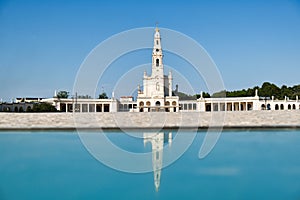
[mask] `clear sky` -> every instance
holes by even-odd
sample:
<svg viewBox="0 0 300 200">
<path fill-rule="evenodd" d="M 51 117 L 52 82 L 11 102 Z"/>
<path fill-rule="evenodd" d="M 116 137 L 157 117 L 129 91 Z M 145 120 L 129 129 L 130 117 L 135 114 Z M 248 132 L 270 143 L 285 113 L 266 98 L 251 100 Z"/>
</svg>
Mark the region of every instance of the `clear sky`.
<svg viewBox="0 0 300 200">
<path fill-rule="evenodd" d="M 155 26 L 155 22 L 159 21 L 159 26 L 179 31 L 193 38 L 205 48 L 215 62 L 222 75 L 226 89 L 231 90 L 252 87 L 256 85 L 260 85 L 265 81 L 269 81 L 279 85 L 285 84 L 291 86 L 300 83 L 300 1 L 293 0 L 271 1 L 261 1 L 257 0 L 245 1 L 133 1 L 76 1 L 8 0 L 0 0 L 0 98 L 7 100 L 16 97 L 30 96 L 35 97 L 51 97 L 55 89 L 72 91 L 74 80 L 78 69 L 85 58 L 92 49 L 102 41 L 114 34 L 133 28 Z M 151 54 L 140 54 L 145 63 L 149 61 Z M 108 85 L 107 93 L 111 92 Z"/>
</svg>

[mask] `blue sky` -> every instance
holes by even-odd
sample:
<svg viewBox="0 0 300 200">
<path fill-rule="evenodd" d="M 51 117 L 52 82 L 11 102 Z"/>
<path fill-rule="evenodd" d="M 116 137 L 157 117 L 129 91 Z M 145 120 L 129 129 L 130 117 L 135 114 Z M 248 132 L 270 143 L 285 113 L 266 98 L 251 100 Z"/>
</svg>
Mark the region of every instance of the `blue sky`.
<svg viewBox="0 0 300 200">
<path fill-rule="evenodd" d="M 115 34 L 133 28 L 155 26 L 155 22 L 159 21 L 159 26 L 179 31 L 193 38 L 205 48 L 212 58 L 220 71 L 227 89 L 232 90 L 251 87 L 262 84 L 265 80 L 280 85 L 285 84 L 290 86 L 300 83 L 300 2 L 295 0 L 269 1 L 140 1 L 40 1 L 36 0 L 20 1 L 13 0 L 9 1 L 0 0 L 0 98 L 7 100 L 16 97 L 30 96 L 41 97 L 51 97 L 55 89 L 72 91 L 74 80 L 81 64 L 90 51 L 102 41 Z M 151 54 L 138 54 L 145 64 L 151 60 Z M 105 90 L 110 93 L 112 83 L 106 82 Z"/>
</svg>

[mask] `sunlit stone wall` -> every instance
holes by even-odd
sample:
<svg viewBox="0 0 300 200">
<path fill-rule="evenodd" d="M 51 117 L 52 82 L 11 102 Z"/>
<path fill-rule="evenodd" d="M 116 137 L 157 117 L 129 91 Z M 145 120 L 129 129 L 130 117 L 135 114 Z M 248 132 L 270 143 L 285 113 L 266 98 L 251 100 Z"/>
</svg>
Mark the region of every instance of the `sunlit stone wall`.
<svg viewBox="0 0 300 200">
<path fill-rule="evenodd" d="M 159 128 L 195 127 L 206 128 L 212 124 L 217 126 L 232 127 L 300 127 L 300 110 L 270 111 L 264 110 L 262 111 L 251 111 L 229 112 L 204 112 L 182 113 L 132 113 L 128 112 L 122 113 L 79 113 L 75 115 L 71 113 L 0 113 L 0 129 L 63 129 L 86 128 Z M 216 121 L 211 121 L 212 119 L 216 119 Z"/>
</svg>

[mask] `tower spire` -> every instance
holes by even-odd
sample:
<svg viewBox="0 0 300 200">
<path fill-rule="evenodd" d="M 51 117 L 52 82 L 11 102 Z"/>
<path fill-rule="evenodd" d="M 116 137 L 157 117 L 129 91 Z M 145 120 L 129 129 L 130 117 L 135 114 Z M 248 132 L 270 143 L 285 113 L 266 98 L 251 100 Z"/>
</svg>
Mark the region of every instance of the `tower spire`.
<svg viewBox="0 0 300 200">
<path fill-rule="evenodd" d="M 154 40 L 152 56 L 152 71 L 151 76 L 155 82 L 156 89 L 155 90 L 151 95 L 163 97 L 165 96 L 164 93 L 164 75 L 163 58 L 163 54 L 161 44 L 161 38 L 159 29 L 156 27 L 154 35 Z"/>
<path fill-rule="evenodd" d="M 161 44 L 161 39 L 160 32 L 158 28 L 159 27 L 156 27 L 154 35 L 154 42 L 152 56 L 152 72 L 157 70 L 157 69 L 161 68 L 160 72 L 161 71 L 163 74 L 163 64 L 162 60 L 163 56 Z"/>
<path fill-rule="evenodd" d="M 155 25 L 156 29 L 155 27 L 155 31 L 159 31 L 158 24 L 158 22 L 156 22 Z"/>
</svg>

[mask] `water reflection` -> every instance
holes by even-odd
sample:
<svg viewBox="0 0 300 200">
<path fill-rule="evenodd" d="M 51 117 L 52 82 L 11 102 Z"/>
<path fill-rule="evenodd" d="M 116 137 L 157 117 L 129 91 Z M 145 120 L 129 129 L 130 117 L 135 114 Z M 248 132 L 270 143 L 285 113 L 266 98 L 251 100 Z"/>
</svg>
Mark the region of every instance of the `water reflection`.
<svg viewBox="0 0 300 200">
<path fill-rule="evenodd" d="M 171 147 L 172 141 L 172 132 L 167 133 L 161 132 L 159 133 L 144 133 L 143 136 L 144 145 L 145 147 L 148 142 L 151 143 L 152 149 L 152 161 L 154 177 L 154 183 L 156 191 L 158 191 L 160 186 L 161 171 L 162 167 L 163 157 L 163 152 L 164 144 L 168 143 L 169 147 Z"/>
</svg>

